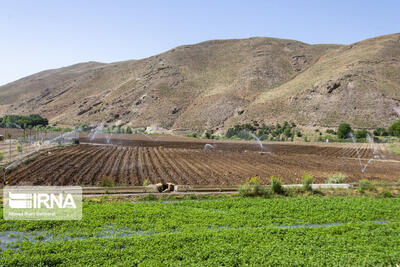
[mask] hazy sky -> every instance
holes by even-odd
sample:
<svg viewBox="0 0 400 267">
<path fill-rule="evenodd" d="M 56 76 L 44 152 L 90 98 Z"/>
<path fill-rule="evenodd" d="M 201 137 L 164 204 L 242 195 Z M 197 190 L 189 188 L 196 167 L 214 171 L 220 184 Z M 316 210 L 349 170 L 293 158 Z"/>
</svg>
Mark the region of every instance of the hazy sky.
<svg viewBox="0 0 400 267">
<path fill-rule="evenodd" d="M 293 39 L 311 43 L 336 43 L 347 44 L 379 35 L 400 32 L 400 0 L 387 1 L 383 0 L 343 1 L 336 0 L 296 1 L 251 1 L 219 0 L 175 1 L 171 0 L 157 1 L 146 0 L 138 1 L 120 1 L 116 0 L 102 1 L 79 0 L 51 1 L 32 0 L 28 1 L 10 0 L 0 0 L 0 85 L 49 68 L 56 68 L 86 61 L 111 62 L 148 57 L 170 49 L 179 45 L 190 44 L 212 39 L 245 38 L 256 36 L 263 36 Z"/>
</svg>

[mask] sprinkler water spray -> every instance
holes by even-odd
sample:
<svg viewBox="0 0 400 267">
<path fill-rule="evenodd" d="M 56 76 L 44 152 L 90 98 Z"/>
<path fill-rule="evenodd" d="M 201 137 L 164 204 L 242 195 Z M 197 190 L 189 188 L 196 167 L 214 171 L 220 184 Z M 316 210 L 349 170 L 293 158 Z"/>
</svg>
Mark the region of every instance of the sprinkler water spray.
<svg viewBox="0 0 400 267">
<path fill-rule="evenodd" d="M 214 146 L 210 144 L 206 144 L 204 147 L 204 150 L 211 149 L 215 149 L 215 147 Z"/>
<path fill-rule="evenodd" d="M 260 139 L 254 134 L 250 132 L 248 132 L 248 136 L 249 135 L 257 141 L 258 145 L 259 145 L 261 150 L 265 150 L 264 149 L 263 145 Z"/>
</svg>

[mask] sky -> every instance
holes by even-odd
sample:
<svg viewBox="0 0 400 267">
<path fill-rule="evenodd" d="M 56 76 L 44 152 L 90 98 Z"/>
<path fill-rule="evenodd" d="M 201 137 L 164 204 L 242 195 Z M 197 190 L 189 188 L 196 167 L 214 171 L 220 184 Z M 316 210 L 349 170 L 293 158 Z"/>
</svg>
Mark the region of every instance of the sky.
<svg viewBox="0 0 400 267">
<path fill-rule="evenodd" d="M 297 40 L 312 44 L 321 43 L 348 44 L 380 35 L 400 32 L 400 0 L 363 1 L 353 0 L 278 1 L 270 0 L 259 1 L 253 0 L 196 0 L 153 0 L 131 1 L 113 0 L 106 1 L 98 0 L 35 1 L 9 0 L 0 0 L 0 86 L 26 76 L 43 70 L 62 67 L 86 61 L 111 62 L 144 58 L 166 51 L 180 45 L 191 44 L 213 39 L 247 38 L 257 36 L 273 37 Z"/>
</svg>

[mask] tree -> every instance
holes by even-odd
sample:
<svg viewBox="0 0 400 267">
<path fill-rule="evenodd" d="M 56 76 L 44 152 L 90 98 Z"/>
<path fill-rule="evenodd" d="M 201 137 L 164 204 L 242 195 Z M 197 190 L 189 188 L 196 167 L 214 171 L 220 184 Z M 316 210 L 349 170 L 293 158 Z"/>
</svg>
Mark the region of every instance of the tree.
<svg viewBox="0 0 400 267">
<path fill-rule="evenodd" d="M 338 128 L 337 134 L 340 139 L 345 139 L 350 134 L 352 130 L 350 124 L 346 123 L 341 123 Z"/>
<path fill-rule="evenodd" d="M 400 136 L 400 120 L 398 120 L 398 121 L 392 124 L 389 129 L 389 133 L 392 135 L 396 136 Z"/>
</svg>

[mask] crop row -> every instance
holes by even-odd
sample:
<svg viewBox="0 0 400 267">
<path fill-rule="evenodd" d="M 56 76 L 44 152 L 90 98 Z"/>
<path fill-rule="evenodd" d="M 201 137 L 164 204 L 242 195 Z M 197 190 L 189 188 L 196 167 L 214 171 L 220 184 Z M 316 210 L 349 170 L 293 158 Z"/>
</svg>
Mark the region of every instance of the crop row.
<svg viewBox="0 0 400 267">
<path fill-rule="evenodd" d="M 0 221 L 0 232 L 11 231 L 33 233 L 37 232 L 55 237 L 50 240 L 32 242 L 28 240 L 16 243 L 12 248 L 1 249 L 0 265 L 83 265 L 98 266 L 103 265 L 121 265 L 128 266 L 138 264 L 147 266 L 170 265 L 270 265 L 394 265 L 400 263 L 400 200 L 393 198 L 374 199 L 357 197 L 347 198 L 300 197 L 296 198 L 253 199 L 229 198 L 215 200 L 168 202 L 142 202 L 138 203 L 124 202 L 115 203 L 89 202 L 84 203 L 83 217 L 81 221 Z M 281 226 L 335 223 L 339 222 L 344 224 L 325 227 L 310 227 L 286 228 Z M 386 223 L 375 223 L 380 220 Z"/>
</svg>

